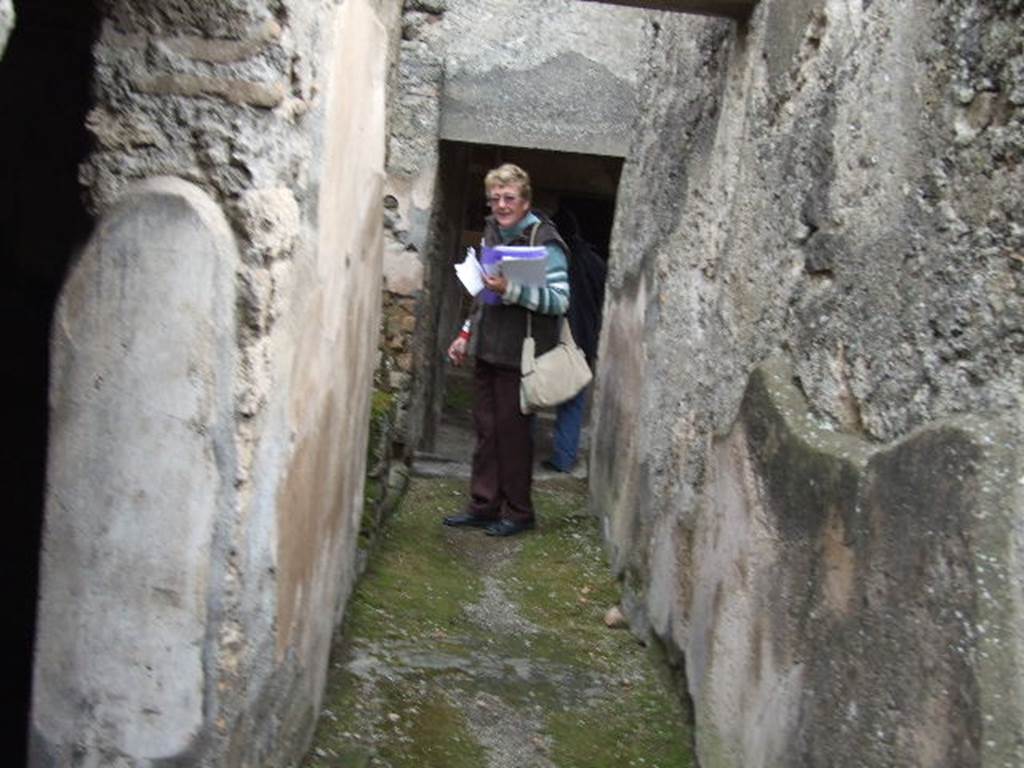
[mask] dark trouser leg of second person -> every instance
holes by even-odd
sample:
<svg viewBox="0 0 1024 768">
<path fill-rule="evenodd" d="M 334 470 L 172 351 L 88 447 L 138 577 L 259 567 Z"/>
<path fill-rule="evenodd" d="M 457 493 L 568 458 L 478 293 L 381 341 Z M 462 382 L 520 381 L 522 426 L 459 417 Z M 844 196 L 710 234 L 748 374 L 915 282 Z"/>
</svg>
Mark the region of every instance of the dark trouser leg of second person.
<svg viewBox="0 0 1024 768">
<path fill-rule="evenodd" d="M 497 421 L 496 433 L 500 491 L 504 503 L 503 517 L 516 522 L 533 522 L 534 510 L 531 497 L 533 461 L 532 417 L 523 415 L 520 410 L 520 382 L 521 374 L 518 369 L 494 367 L 495 410 Z"/>
</svg>

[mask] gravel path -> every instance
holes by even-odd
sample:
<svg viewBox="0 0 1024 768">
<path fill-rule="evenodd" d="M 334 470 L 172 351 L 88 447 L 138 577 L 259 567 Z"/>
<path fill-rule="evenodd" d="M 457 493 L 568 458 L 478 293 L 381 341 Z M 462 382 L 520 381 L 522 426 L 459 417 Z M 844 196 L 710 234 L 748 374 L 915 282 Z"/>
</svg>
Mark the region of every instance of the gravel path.
<svg viewBox="0 0 1024 768">
<path fill-rule="evenodd" d="M 585 514 L 585 485 L 577 479 L 563 478 L 539 481 L 535 492 L 540 528 L 522 536 L 498 541 L 477 531 L 441 527 L 440 517 L 464 504 L 464 482 L 442 479 L 415 479 L 349 605 L 346 622 L 333 650 L 328 689 L 313 745 L 303 768 L 593 768 L 635 766 L 671 768 L 690 765 L 690 729 L 677 697 L 671 693 L 646 649 L 625 630 L 607 629 L 602 616 L 619 598 L 607 571 L 594 520 Z"/>
</svg>

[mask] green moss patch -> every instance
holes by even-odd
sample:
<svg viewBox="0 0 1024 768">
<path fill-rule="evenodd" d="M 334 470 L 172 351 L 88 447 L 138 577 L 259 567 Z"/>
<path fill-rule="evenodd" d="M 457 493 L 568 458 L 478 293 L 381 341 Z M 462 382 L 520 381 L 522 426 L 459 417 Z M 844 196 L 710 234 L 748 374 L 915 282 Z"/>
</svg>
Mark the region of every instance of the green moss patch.
<svg viewBox="0 0 1024 768">
<path fill-rule="evenodd" d="M 656 680 L 640 677 L 636 683 L 620 685 L 592 705 L 578 710 L 552 713 L 548 721 L 548 729 L 554 740 L 554 763 L 561 768 L 622 768 L 629 766 L 648 768 L 688 768 L 693 765 L 687 732 L 680 726 L 684 719 L 682 708 Z"/>
<path fill-rule="evenodd" d="M 596 522 L 586 514 L 585 485 L 573 479 L 548 480 L 535 485 L 539 529 L 512 539 L 492 539 L 481 531 L 443 528 L 440 517 L 460 510 L 466 503 L 465 481 L 413 480 L 408 493 L 383 534 L 381 543 L 349 604 L 343 631 L 335 643 L 323 711 L 305 768 L 349 766 L 484 768 L 490 759 L 509 764 L 591 768 L 606 766 L 688 766 L 690 738 L 680 704 L 663 684 L 644 648 L 626 632 L 606 629 L 602 615 L 620 599 L 604 559 Z"/>
<path fill-rule="evenodd" d="M 468 414 L 472 407 L 473 401 L 473 383 L 472 374 L 459 371 L 449 371 L 445 381 L 445 386 L 443 407 L 448 414 Z"/>
<path fill-rule="evenodd" d="M 467 559 L 444 535 L 445 531 L 439 523 L 443 515 L 459 509 L 466 503 L 460 483 L 449 481 L 413 482 L 406 498 L 388 524 L 381 537 L 380 550 L 371 561 L 361 589 L 356 591 L 349 609 L 349 620 L 354 636 L 372 639 L 382 636 L 399 637 L 420 636 L 425 633 L 443 634 L 466 624 L 462 606 L 475 601 L 480 587 L 479 579 Z"/>
</svg>

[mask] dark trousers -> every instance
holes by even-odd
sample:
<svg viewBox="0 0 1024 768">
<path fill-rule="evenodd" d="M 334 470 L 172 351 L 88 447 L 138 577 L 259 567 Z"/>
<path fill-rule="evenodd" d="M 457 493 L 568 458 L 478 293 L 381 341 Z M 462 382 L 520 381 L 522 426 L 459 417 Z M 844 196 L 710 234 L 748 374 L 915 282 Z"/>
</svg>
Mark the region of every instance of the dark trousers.
<svg viewBox="0 0 1024 768">
<path fill-rule="evenodd" d="M 498 366 L 476 359 L 474 372 L 475 398 L 473 413 L 476 441 L 473 457 L 470 490 L 472 500 L 470 510 L 475 515 L 490 518 L 505 518 L 517 521 L 533 520 L 534 512 L 531 497 L 533 458 L 532 417 L 523 415 L 519 407 L 520 370 Z"/>
</svg>

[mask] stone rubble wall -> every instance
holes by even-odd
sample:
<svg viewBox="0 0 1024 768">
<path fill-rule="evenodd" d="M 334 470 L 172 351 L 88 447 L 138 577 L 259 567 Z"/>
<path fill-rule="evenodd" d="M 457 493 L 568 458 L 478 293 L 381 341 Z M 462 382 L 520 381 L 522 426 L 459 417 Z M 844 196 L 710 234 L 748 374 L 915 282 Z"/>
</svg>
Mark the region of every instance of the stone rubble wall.
<svg viewBox="0 0 1024 768">
<path fill-rule="evenodd" d="M 639 122 L 620 190 L 596 391 L 590 486 L 636 630 L 653 633 L 683 655 L 696 714 L 698 757 L 703 766 L 901 765 L 1014 766 L 1024 763 L 1024 492 L 1021 451 L 1024 366 L 1024 67 L 1024 20 L 1020 3 L 959 0 L 930 3 L 761 0 L 747 24 L 666 14 L 654 19 Z"/>
<path fill-rule="evenodd" d="M 192 430 L 134 433 L 129 402 L 148 414 L 150 391 L 104 401 L 107 417 L 54 420 L 51 459 L 46 519 L 49 542 L 67 525 L 84 535 L 45 549 L 32 739 L 35 765 L 128 765 L 290 765 L 309 740 L 322 694 L 330 636 L 340 618 L 354 579 L 372 373 L 376 355 L 382 263 L 381 227 L 386 134 L 386 91 L 401 7 L 390 0 L 143 2 L 109 2 L 95 50 L 95 104 L 86 121 L 96 145 L 79 174 L 99 226 L 68 281 L 82 287 L 60 299 L 68 333 L 54 335 L 55 368 L 80 360 L 85 348 L 101 382 L 162 381 L 175 411 L 189 412 L 187 392 L 207 387 L 225 397 L 182 419 Z M 207 280 L 182 250 L 202 222 L 221 217 L 217 248 L 201 252 L 219 269 L 212 312 L 198 302 Z M 163 369 L 142 367 L 115 340 L 135 313 L 148 319 L 138 342 L 174 355 Z M 77 375 L 54 382 L 53 411 L 74 413 L 92 397 L 91 382 Z M 158 494 L 143 466 L 129 472 L 117 462 L 155 461 L 166 455 L 182 456 L 176 483 Z M 193 312 L 205 338 L 229 339 L 229 351 L 215 356 L 167 331 Z M 101 643 L 103 632 L 121 629 L 138 638 L 137 652 L 123 655 Z M 212 473 L 206 503 L 190 501 L 173 490 Z M 192 659 L 173 686 L 159 686 L 169 655 Z M 183 561 L 176 532 L 191 513 L 201 523 L 186 526 L 196 542 Z M 92 444 L 133 446 L 104 458 L 83 448 Z M 150 508 L 151 527 L 131 524 L 134 507 Z M 77 327 L 110 334 L 110 343 L 76 336 Z M 185 278 L 181 297 L 152 283 Z M 111 560 L 109 579 L 90 565 L 99 557 Z M 153 197 L 152 179 L 163 179 L 165 195 Z M 83 593 L 60 591 L 63 583 L 82 583 Z M 160 702 L 181 688 L 193 698 Z M 144 738 L 148 728 L 168 734 L 162 741 Z M 191 629 L 172 632 L 171 615 Z M 188 280 L 197 280 L 195 302 L 187 295 Z M 119 307 L 106 325 L 95 318 Z"/>
</svg>

